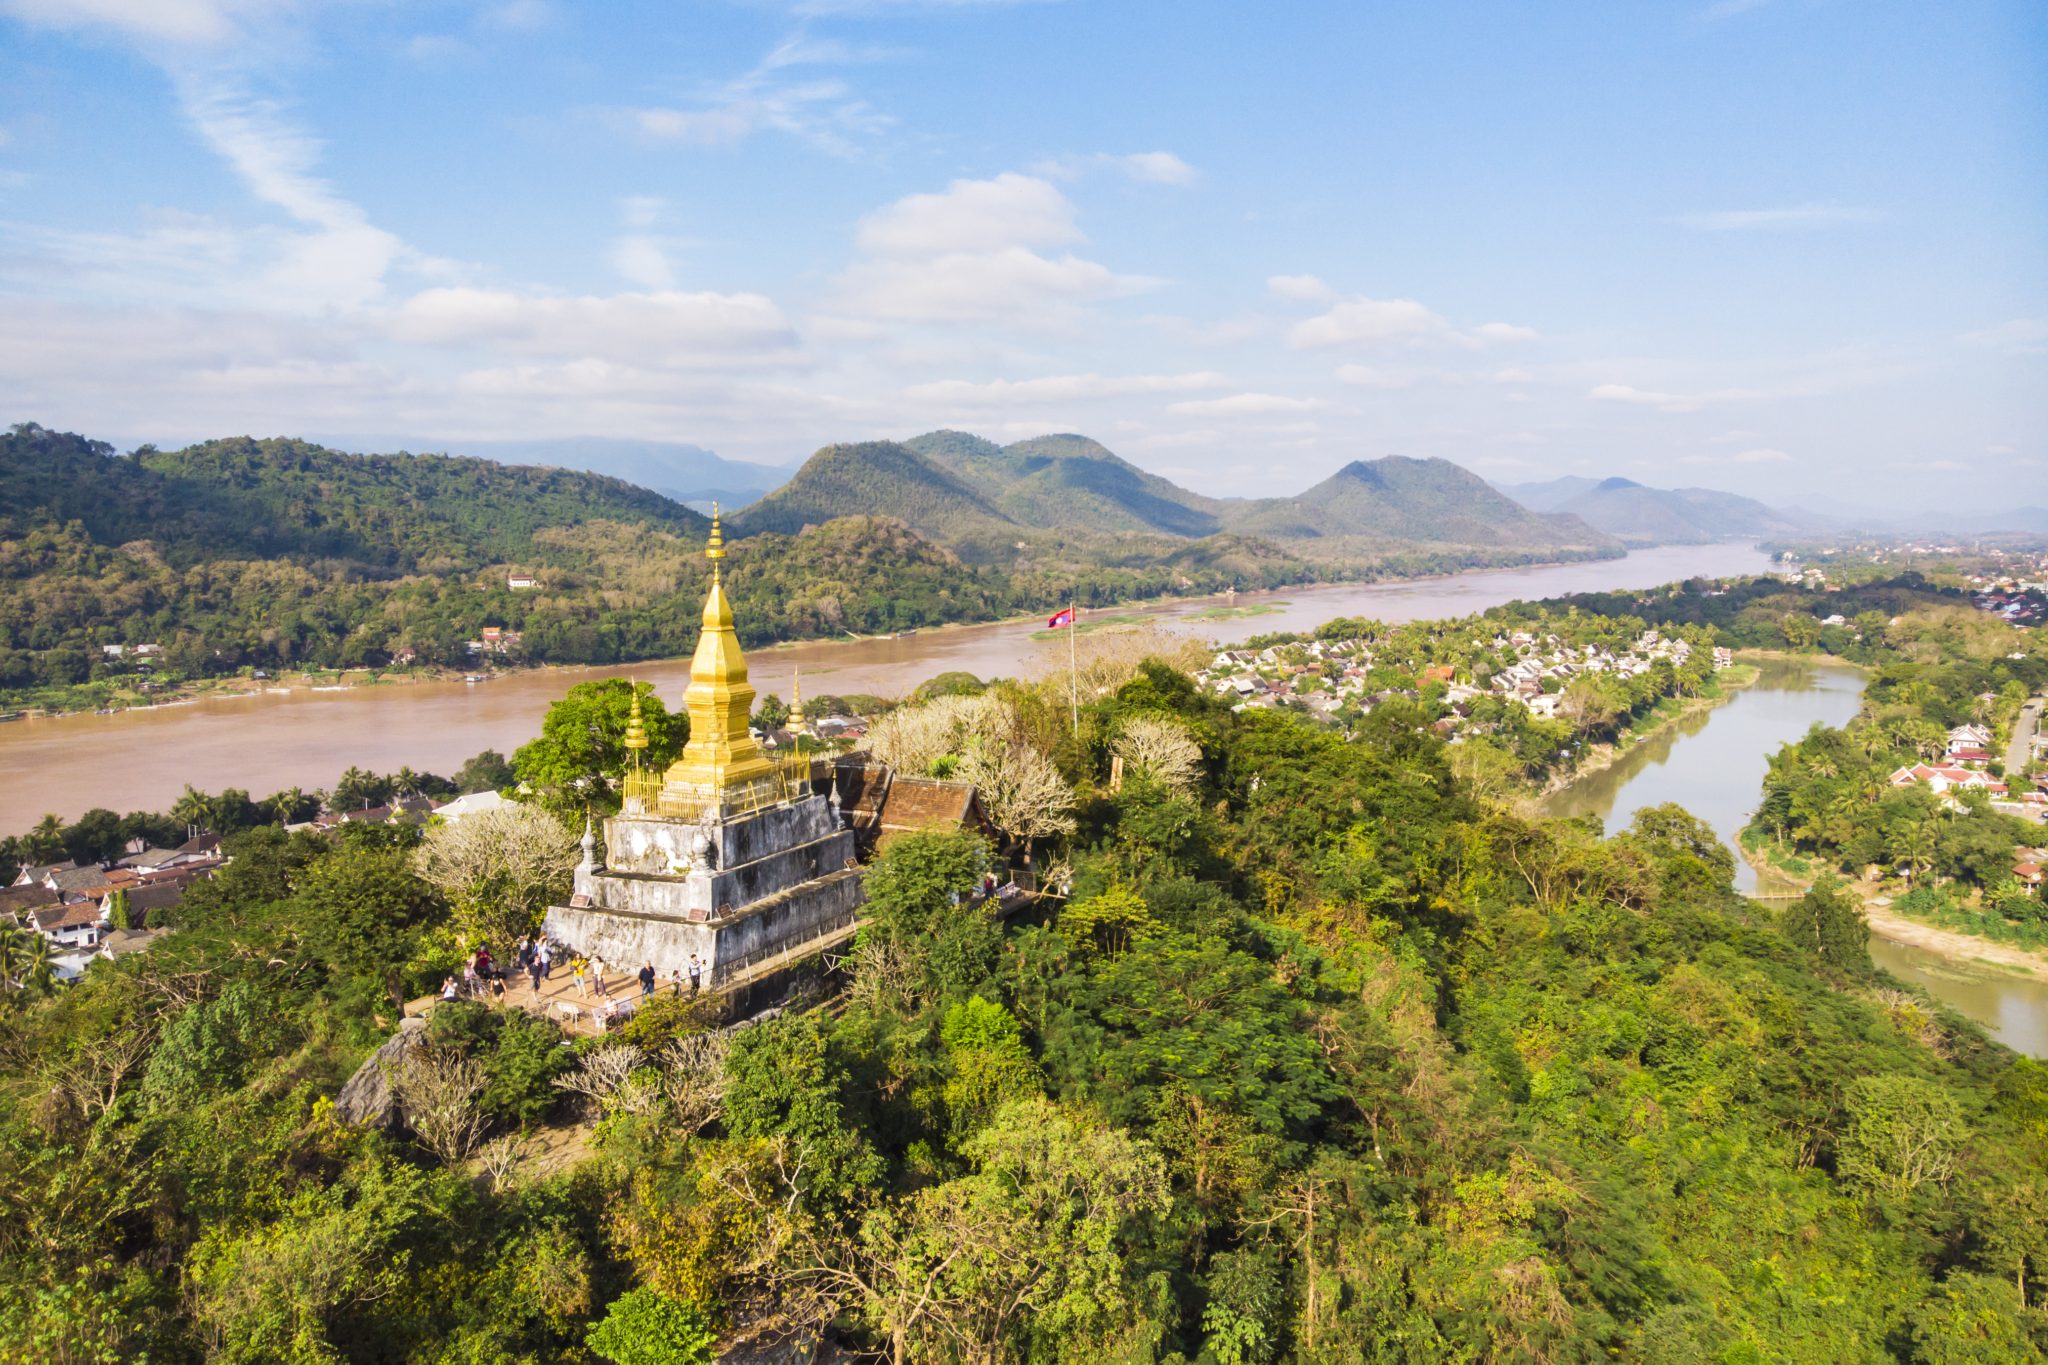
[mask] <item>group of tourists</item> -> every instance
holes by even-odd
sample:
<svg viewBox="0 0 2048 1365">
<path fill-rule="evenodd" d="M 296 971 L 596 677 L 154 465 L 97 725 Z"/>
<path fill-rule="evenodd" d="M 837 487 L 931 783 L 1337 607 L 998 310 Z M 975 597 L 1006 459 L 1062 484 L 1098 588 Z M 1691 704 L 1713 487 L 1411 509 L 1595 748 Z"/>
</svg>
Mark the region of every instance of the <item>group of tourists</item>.
<svg viewBox="0 0 2048 1365">
<path fill-rule="evenodd" d="M 445 1002 L 463 998 L 504 1000 L 507 980 L 514 970 L 526 974 L 536 997 L 541 996 L 543 983 L 552 979 L 552 971 L 563 950 L 543 935 L 536 934 L 521 939 L 515 950 L 515 968 L 500 967 L 486 947 L 481 947 L 464 963 L 460 979 L 452 973 L 446 977 L 440 996 Z M 576 954 L 568 960 L 578 994 L 588 1001 L 611 1002 L 613 983 L 601 958 Z M 673 996 L 682 997 L 686 983 L 692 997 L 702 992 L 707 965 L 698 954 L 692 953 L 686 967 L 674 967 L 668 976 Z M 643 1000 L 656 994 L 660 978 L 651 960 L 645 961 L 636 975 Z"/>
</svg>

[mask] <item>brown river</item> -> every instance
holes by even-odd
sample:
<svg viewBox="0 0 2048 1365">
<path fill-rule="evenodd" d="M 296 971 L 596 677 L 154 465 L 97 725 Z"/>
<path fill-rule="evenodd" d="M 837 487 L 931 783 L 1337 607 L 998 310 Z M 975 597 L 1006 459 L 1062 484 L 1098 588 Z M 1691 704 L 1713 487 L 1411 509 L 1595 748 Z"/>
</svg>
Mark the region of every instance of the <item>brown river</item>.
<svg viewBox="0 0 2048 1365">
<path fill-rule="evenodd" d="M 592 668 L 550 668 L 510 673 L 473 686 L 459 680 L 220 697 L 114 714 L 32 718 L 0 723 L 0 833 L 24 832 L 47 812 L 69 820 L 96 806 L 122 811 L 166 809 L 189 784 L 205 792 L 238 787 L 259 797 L 291 787 L 328 787 L 349 765 L 386 773 L 402 766 L 447 774 L 482 749 L 510 752 L 536 734 L 548 705 L 579 679 L 628 673 L 651 682 L 671 705 L 679 705 L 689 666 L 686 659 Z M 1641 550 L 1614 560 L 1366 585 L 1334 585 L 1236 595 L 1234 605 L 1273 607 L 1259 615 L 1189 620 L 1222 604 L 1216 597 L 1111 609 L 1227 643 L 1270 631 L 1310 629 L 1337 616 L 1357 615 L 1397 621 L 1460 616 L 1512 601 L 1578 592 L 1649 587 L 1685 578 L 1759 572 L 1767 557 L 1748 544 L 1720 544 Z M 1043 620 L 935 628 L 896 638 L 806 642 L 750 651 L 750 672 L 759 692 L 789 697 L 792 671 L 801 668 L 806 693 L 902 695 L 939 673 L 961 669 L 983 678 L 1033 676 L 1059 664 L 1064 645 L 1033 638 Z"/>
</svg>

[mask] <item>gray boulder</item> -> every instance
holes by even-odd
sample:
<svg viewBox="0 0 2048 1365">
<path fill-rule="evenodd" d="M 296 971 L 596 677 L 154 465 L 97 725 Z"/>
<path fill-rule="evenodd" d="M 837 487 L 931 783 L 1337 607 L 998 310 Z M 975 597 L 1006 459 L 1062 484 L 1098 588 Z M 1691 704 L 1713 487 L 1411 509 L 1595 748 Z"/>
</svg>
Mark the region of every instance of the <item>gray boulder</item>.
<svg viewBox="0 0 2048 1365">
<path fill-rule="evenodd" d="M 401 1116 L 390 1084 L 389 1073 L 407 1051 L 425 1042 L 427 1020 L 419 1017 L 408 1017 L 402 1021 L 399 1032 L 381 1046 L 362 1064 L 341 1089 L 335 1100 L 336 1113 L 343 1122 L 355 1125 L 397 1129 Z"/>
</svg>

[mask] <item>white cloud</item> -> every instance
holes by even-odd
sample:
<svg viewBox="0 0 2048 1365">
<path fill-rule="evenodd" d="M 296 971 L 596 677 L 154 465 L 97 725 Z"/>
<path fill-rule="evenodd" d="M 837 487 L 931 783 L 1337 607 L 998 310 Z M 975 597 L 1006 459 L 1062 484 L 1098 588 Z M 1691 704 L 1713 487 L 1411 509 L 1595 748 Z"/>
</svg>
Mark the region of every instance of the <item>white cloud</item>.
<svg viewBox="0 0 2048 1365">
<path fill-rule="evenodd" d="M 1296 324 L 1289 334 L 1290 345 L 1299 349 L 1327 347 L 1371 348 L 1402 344 L 1449 343 L 1473 348 L 1535 339 L 1535 329 L 1493 321 L 1464 332 L 1419 302 L 1411 299 L 1380 300 L 1359 296 L 1336 303 L 1326 312 Z"/>
<path fill-rule="evenodd" d="M 668 240 L 655 235 L 650 231 L 659 221 L 664 205 L 660 197 L 643 195 L 625 196 L 620 202 L 621 221 L 627 231 L 615 241 L 611 254 L 612 265 L 622 278 L 645 289 L 666 291 L 674 288 L 674 274 L 667 255 Z"/>
<path fill-rule="evenodd" d="M 1778 449 L 1760 447 L 1744 450 L 1727 457 L 1728 462 L 1749 465 L 1783 463 L 1790 462 L 1793 457 L 1786 452 Z"/>
<path fill-rule="evenodd" d="M 861 220 L 856 243 L 865 251 L 894 256 L 984 251 L 1012 246 L 1041 247 L 1079 241 L 1082 235 L 1073 220 L 1073 205 L 1058 188 L 1044 180 L 1011 172 L 986 180 L 956 180 L 943 192 L 909 195 Z"/>
<path fill-rule="evenodd" d="M 1524 342 L 1537 339 L 1540 335 L 1533 327 L 1497 322 L 1488 322 L 1473 329 L 1462 338 L 1470 345 L 1486 346 Z"/>
<path fill-rule="evenodd" d="M 629 282 L 650 290 L 665 291 L 672 289 L 674 284 L 673 272 L 661 246 L 653 237 L 631 234 L 617 238 L 610 256 L 613 266 L 620 276 Z"/>
<path fill-rule="evenodd" d="M 1177 186 L 1191 185 L 1199 179 L 1199 172 L 1176 154 L 1166 151 L 1127 154 L 1113 159 L 1120 168 L 1133 179 L 1143 182 Z"/>
<path fill-rule="evenodd" d="M 280 0 L 0 0 L 0 8 L 20 19 L 39 26 L 70 28 L 103 27 L 115 29 L 134 39 L 192 45 L 215 45 L 236 36 L 239 18 L 288 7 Z"/>
<path fill-rule="evenodd" d="M 1715 404 L 1770 396 L 1766 391 L 1734 388 L 1692 393 L 1686 393 L 1646 390 L 1623 384 L 1602 384 L 1590 389 L 1588 396 L 1596 400 L 1652 407 L 1671 413 L 1693 413 Z"/>
<path fill-rule="evenodd" d="M 1326 400 L 1253 392 L 1247 392 L 1220 398 L 1178 402 L 1168 405 L 1167 411 L 1182 415 L 1236 417 L 1329 411 L 1338 406 Z"/>
<path fill-rule="evenodd" d="M 1280 297 L 1294 301 L 1312 303 L 1326 303 L 1336 299 L 1335 291 L 1319 278 L 1309 274 L 1297 275 L 1276 275 L 1268 277 L 1267 284 L 1270 291 Z"/>
<path fill-rule="evenodd" d="M 1136 182 L 1183 187 L 1197 183 L 1201 179 L 1199 170 L 1169 150 L 1128 154 L 1096 153 L 1088 156 L 1047 158 L 1031 164 L 1030 170 L 1035 174 L 1052 179 L 1073 180 L 1094 168 L 1112 170 Z"/>
<path fill-rule="evenodd" d="M 1387 391 L 1405 390 L 1414 387 L 1425 380 L 1425 372 L 1413 369 L 1392 369 L 1347 363 L 1336 371 L 1336 377 L 1342 382 L 1356 386 Z"/>
<path fill-rule="evenodd" d="M 597 296 L 537 296 L 463 287 L 429 288 L 409 299 L 388 319 L 387 330 L 394 339 L 414 345 L 445 347 L 473 346 L 521 354 L 570 356 L 651 366 L 670 365 L 707 366 L 787 361 L 792 355 L 796 337 L 775 303 L 758 294 L 685 293 L 670 291 Z"/>
<path fill-rule="evenodd" d="M 1155 283 L 1142 277 L 1120 275 L 1101 264 L 1067 253 L 1053 258 L 1033 249 L 1079 241 L 1071 204 L 1055 186 L 1040 178 L 1009 172 L 987 180 L 956 180 L 943 192 L 909 195 L 861 220 L 856 241 L 862 255 L 838 278 L 839 307 L 859 317 L 908 321 L 954 321 L 1005 318 L 1027 325 L 1058 321 L 1066 307 L 1140 292 Z"/>
<path fill-rule="evenodd" d="M 979 383 L 954 379 L 914 385 L 905 390 L 906 396 L 919 401 L 970 406 L 1002 406 L 1011 404 L 1103 399 L 1149 394 L 1197 391 L 1222 387 L 1229 382 L 1226 376 L 1210 372 L 1103 376 L 1095 373 L 1042 377 L 1024 380 L 998 380 Z"/>
<path fill-rule="evenodd" d="M 397 236 L 370 223 L 365 212 L 316 174 L 321 144 L 287 122 L 277 104 L 216 80 L 187 76 L 177 81 L 181 105 L 203 140 L 229 164 L 251 193 L 314 231 L 279 238 L 280 256 L 269 272 L 275 287 L 315 301 L 364 303 L 382 295 L 387 272 L 401 260 L 416 267 L 439 268 L 411 251 Z"/>
</svg>

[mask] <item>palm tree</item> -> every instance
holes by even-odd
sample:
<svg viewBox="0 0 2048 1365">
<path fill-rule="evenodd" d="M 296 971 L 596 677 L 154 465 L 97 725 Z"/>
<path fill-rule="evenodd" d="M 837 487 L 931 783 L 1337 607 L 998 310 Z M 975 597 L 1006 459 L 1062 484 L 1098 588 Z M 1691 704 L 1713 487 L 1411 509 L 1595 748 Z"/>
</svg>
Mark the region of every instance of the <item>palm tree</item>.
<svg viewBox="0 0 2048 1365">
<path fill-rule="evenodd" d="M 1928 815 L 1915 821 L 1906 829 L 1900 850 L 1906 855 L 1915 885 L 1919 884 L 1923 873 L 1932 871 L 1939 838 L 1938 816 Z"/>
<path fill-rule="evenodd" d="M 33 988 L 40 994 L 47 994 L 55 984 L 51 962 L 51 944 L 42 934 L 30 932 L 26 950 L 23 977 L 24 986 Z"/>
<path fill-rule="evenodd" d="M 20 989 L 27 962 L 29 932 L 10 926 L 0 926 L 0 989 Z"/>
<path fill-rule="evenodd" d="M 49 942 L 41 933 L 30 930 L 8 928 L 0 932 L 0 982 L 15 990 L 24 991 L 32 987 L 40 993 L 46 993 L 54 983 Z"/>
<path fill-rule="evenodd" d="M 301 787 L 295 786 L 287 790 L 276 793 L 269 801 L 278 824 L 290 823 L 298 819 L 298 813 L 305 800 Z"/>
<path fill-rule="evenodd" d="M 173 822 L 190 828 L 211 829 L 213 812 L 211 799 L 188 784 L 183 793 L 172 805 L 169 814 Z"/>
</svg>

